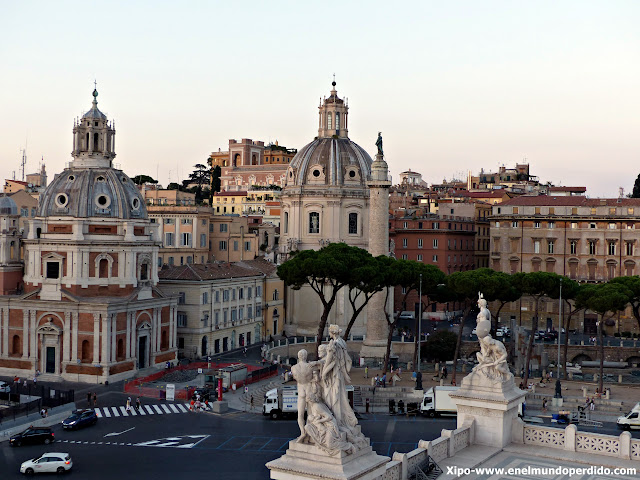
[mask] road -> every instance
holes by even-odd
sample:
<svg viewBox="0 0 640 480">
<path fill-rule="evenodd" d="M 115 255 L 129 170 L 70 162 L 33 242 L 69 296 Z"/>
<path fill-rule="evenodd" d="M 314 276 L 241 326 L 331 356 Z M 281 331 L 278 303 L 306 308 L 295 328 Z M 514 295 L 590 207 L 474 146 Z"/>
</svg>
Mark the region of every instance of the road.
<svg viewBox="0 0 640 480">
<path fill-rule="evenodd" d="M 259 414 L 240 412 L 222 416 L 204 413 L 181 413 L 180 404 L 157 404 L 157 408 L 149 404 L 145 415 L 123 417 L 120 407 L 100 407 L 101 417 L 97 425 L 77 431 L 63 431 L 60 425 L 54 427 L 56 442 L 48 446 L 25 446 L 13 449 L 7 442 L 0 443 L 0 470 L 3 479 L 20 478 L 19 467 L 21 462 L 47 452 L 61 451 L 70 453 L 74 463 L 73 474 L 75 478 L 135 480 L 150 478 L 214 478 L 234 480 L 265 479 L 269 476 L 264 464 L 284 454 L 289 441 L 300 434 L 295 420 L 272 421 Z M 419 439 L 430 440 L 438 437 L 442 428 L 455 429 L 455 419 L 448 418 L 438 419 L 395 417 L 380 415 L 367 415 L 360 421 L 364 434 L 371 438 L 373 447 L 378 453 L 389 456 L 395 451 L 406 452 L 416 448 Z M 105 409 L 112 415 L 107 418 Z"/>
</svg>

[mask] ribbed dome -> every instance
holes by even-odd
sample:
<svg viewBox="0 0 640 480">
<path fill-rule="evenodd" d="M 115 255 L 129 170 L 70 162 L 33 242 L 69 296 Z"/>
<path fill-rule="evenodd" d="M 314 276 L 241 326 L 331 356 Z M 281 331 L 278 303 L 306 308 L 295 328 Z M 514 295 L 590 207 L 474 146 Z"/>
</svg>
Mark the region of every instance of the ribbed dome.
<svg viewBox="0 0 640 480">
<path fill-rule="evenodd" d="M 301 149 L 292 160 L 288 169 L 286 182 L 287 186 L 312 184 L 317 185 L 327 185 L 340 186 L 344 185 L 365 186 L 370 175 L 372 160 L 368 153 L 358 145 L 347 138 L 324 137 L 316 139 Z"/>
<path fill-rule="evenodd" d="M 69 216 L 78 218 L 99 217 L 126 219 L 135 218 L 148 218 L 144 200 L 135 184 L 122 171 L 111 168 L 67 168 L 62 173 L 58 174 L 40 197 L 38 212 L 38 216 Z"/>
<path fill-rule="evenodd" d="M 18 208 L 14 200 L 7 196 L 0 196 L 0 215 L 18 215 Z"/>
</svg>

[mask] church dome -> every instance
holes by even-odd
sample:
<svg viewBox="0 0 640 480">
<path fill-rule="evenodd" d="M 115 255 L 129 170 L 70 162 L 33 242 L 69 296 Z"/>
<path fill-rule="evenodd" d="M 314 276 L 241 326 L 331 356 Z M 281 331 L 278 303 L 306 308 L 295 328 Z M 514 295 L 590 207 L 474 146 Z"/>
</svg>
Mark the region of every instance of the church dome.
<svg viewBox="0 0 640 480">
<path fill-rule="evenodd" d="M 325 138 L 317 138 L 299 150 L 291 162 L 287 172 L 286 186 L 315 185 L 340 186 L 365 186 L 370 175 L 372 160 L 368 153 L 361 147 L 347 138 L 323 137 Z"/>
<path fill-rule="evenodd" d="M 7 196 L 0 196 L 0 215 L 18 215 L 18 208 L 14 200 Z"/>
<path fill-rule="evenodd" d="M 144 200 L 137 187 L 128 176 L 121 171 L 111 168 L 75 168 L 71 167 L 56 176 L 40 197 L 38 209 L 38 216 L 46 217 L 55 216 L 68 216 L 78 218 L 99 217 L 103 218 L 136 219 L 148 218 Z"/>
</svg>

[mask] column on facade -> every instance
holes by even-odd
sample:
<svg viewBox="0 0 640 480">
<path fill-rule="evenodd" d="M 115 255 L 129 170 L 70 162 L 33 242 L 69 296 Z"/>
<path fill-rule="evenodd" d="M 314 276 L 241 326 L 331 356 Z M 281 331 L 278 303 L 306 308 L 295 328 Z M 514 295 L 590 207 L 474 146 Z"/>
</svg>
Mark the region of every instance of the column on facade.
<svg viewBox="0 0 640 480">
<path fill-rule="evenodd" d="M 171 339 L 172 343 L 172 348 L 176 348 L 177 346 L 177 307 L 173 306 L 172 317 L 172 323 L 174 326 L 172 335 Z"/>
<path fill-rule="evenodd" d="M 78 358 L 78 354 L 82 352 L 79 351 L 78 338 L 78 312 L 72 312 L 71 315 L 72 320 L 73 342 L 72 351 L 71 349 L 72 355 L 72 361 L 76 364 Z"/>
<path fill-rule="evenodd" d="M 36 325 L 36 316 L 37 312 L 35 310 L 30 312 L 30 328 L 29 332 L 30 346 L 30 350 L 29 354 L 30 358 L 37 358 L 36 349 L 37 342 Z"/>
<path fill-rule="evenodd" d="M 109 319 L 111 331 L 110 339 L 111 341 L 111 356 L 110 358 L 112 362 L 115 362 L 117 357 L 116 353 L 117 339 L 116 341 L 117 325 L 117 314 L 109 314 Z"/>
<path fill-rule="evenodd" d="M 106 315 L 102 315 L 102 348 L 101 363 L 104 367 L 109 364 L 110 360 L 109 342 L 111 337 L 111 326 L 110 321 L 111 319 L 109 314 L 104 314 Z"/>
<path fill-rule="evenodd" d="M 131 311 L 131 346 L 130 344 L 131 357 L 135 357 L 136 355 L 137 330 L 137 320 L 136 316 L 137 312 L 133 311 L 132 313 Z"/>
<path fill-rule="evenodd" d="M 169 348 L 173 348 L 173 336 L 175 328 L 174 315 L 175 306 L 170 306 L 169 312 L 169 316 L 170 320 L 169 323 Z"/>
<path fill-rule="evenodd" d="M 161 349 L 161 322 L 162 324 L 161 310 L 158 308 L 154 308 L 154 313 L 156 329 L 155 334 L 155 352 L 159 352 Z"/>
<path fill-rule="evenodd" d="M 100 328 L 100 313 L 93 313 L 94 321 L 93 344 L 93 363 L 98 365 L 99 361 L 99 350 Z"/>
<path fill-rule="evenodd" d="M 126 328 L 125 351 L 125 358 L 131 358 L 131 331 L 132 327 L 131 316 L 132 316 L 131 312 L 126 312 Z"/>
<path fill-rule="evenodd" d="M 3 307 L 2 312 L 3 321 L 2 328 L 3 333 L 2 346 L 2 353 L 6 358 L 9 354 L 9 329 L 8 331 L 9 323 L 9 311 L 8 307 Z"/>
<path fill-rule="evenodd" d="M 63 340 L 63 362 L 69 362 L 70 358 L 70 330 L 71 316 L 70 312 L 66 311 L 64 313 Z"/>
<path fill-rule="evenodd" d="M 84 285 L 87 281 L 89 277 L 89 269 L 90 253 L 87 251 L 81 251 L 81 274 L 82 282 Z"/>
</svg>

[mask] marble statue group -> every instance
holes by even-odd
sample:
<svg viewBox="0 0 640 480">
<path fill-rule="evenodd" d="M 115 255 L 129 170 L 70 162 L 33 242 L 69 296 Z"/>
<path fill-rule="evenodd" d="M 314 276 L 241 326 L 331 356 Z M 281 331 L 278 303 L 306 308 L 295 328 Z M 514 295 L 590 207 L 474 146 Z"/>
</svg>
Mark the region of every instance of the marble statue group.
<svg viewBox="0 0 640 480">
<path fill-rule="evenodd" d="M 349 374 L 351 367 L 351 359 L 347 351 L 346 341 L 340 336 L 341 330 L 338 325 L 329 325 L 330 342 L 319 346 L 318 352 L 319 360 L 307 362 L 307 351 L 303 349 L 298 352 L 298 363 L 292 367 L 292 374 L 298 385 L 298 422 L 301 433 L 296 442 L 313 444 L 332 456 L 342 452 L 349 454 L 367 446 L 368 442 L 357 425 L 357 419 L 348 401 L 346 385 L 351 382 Z M 305 422 L 305 409 L 308 416 Z"/>
<path fill-rule="evenodd" d="M 487 307 L 487 301 L 480 292 L 478 302 L 479 312 L 477 316 L 476 332 L 479 340 L 481 351 L 476 355 L 479 363 L 474 367 L 473 372 L 482 374 L 488 378 L 494 380 L 504 381 L 509 379 L 512 375 L 508 368 L 507 359 L 507 352 L 503 343 L 491 337 L 491 315 Z"/>
</svg>

